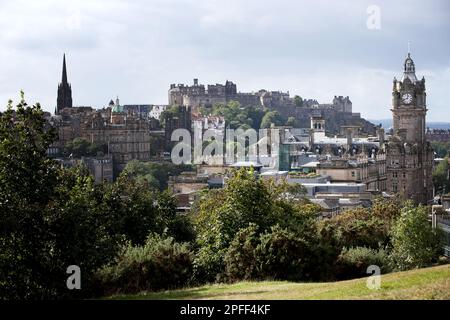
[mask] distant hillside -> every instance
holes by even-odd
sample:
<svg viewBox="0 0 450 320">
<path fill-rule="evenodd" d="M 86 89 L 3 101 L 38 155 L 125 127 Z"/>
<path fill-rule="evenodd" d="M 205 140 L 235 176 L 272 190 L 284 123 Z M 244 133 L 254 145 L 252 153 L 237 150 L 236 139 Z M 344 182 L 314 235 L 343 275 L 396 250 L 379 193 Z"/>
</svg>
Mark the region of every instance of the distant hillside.
<svg viewBox="0 0 450 320">
<path fill-rule="evenodd" d="M 450 129 L 450 122 L 427 122 L 426 126 L 432 129 Z M 376 125 L 382 124 L 382 127 L 386 129 L 390 129 L 388 128 L 392 127 L 392 119 L 383 119 L 381 120 L 367 120 L 369 121 Z"/>
</svg>

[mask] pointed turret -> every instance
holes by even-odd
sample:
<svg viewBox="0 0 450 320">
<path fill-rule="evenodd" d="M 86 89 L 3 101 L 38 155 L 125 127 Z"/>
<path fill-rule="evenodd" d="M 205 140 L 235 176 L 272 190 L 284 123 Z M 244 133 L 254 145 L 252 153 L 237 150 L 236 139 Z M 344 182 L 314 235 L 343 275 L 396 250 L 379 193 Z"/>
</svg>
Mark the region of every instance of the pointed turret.
<svg viewBox="0 0 450 320">
<path fill-rule="evenodd" d="M 67 72 L 65 55 L 64 53 L 63 57 L 62 80 L 58 87 L 57 106 L 55 114 L 59 114 L 62 109 L 67 108 L 71 108 L 72 106 L 72 97 L 71 86 L 68 82 L 67 76 Z"/>
<path fill-rule="evenodd" d="M 66 64 L 65 53 L 64 53 L 63 57 L 63 61 L 62 78 L 62 82 L 63 84 L 67 84 L 67 75 Z"/>
</svg>

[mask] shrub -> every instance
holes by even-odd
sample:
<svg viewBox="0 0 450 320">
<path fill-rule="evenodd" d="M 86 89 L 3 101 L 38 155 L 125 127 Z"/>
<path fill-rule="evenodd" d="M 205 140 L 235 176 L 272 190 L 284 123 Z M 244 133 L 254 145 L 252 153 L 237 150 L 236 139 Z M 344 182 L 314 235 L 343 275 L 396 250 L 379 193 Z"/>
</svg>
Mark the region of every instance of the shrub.
<svg viewBox="0 0 450 320">
<path fill-rule="evenodd" d="M 407 204 L 402 210 L 401 215 L 396 221 L 392 230 L 392 241 L 393 251 L 392 256 L 396 267 L 401 270 L 413 268 L 425 267 L 438 260 L 440 254 L 442 250 L 441 238 L 438 229 L 433 230 L 431 224 L 428 220 L 428 215 L 426 211 L 426 207 L 421 206 L 415 207 L 411 204 Z"/>
<path fill-rule="evenodd" d="M 276 225 L 270 229 L 272 230 L 260 236 L 260 242 L 255 251 L 255 255 L 258 266 L 257 269 L 259 278 L 282 280 L 289 280 L 294 281 L 308 279 L 310 275 L 311 269 L 314 259 L 311 259 L 313 253 L 308 244 L 304 239 L 291 232 Z"/>
<path fill-rule="evenodd" d="M 250 224 L 250 226 L 239 231 L 234 239 L 231 243 L 225 255 L 224 262 L 225 260 L 226 275 L 228 280 L 234 281 L 241 280 L 248 280 L 257 277 L 257 264 L 255 254 L 255 250 L 259 242 L 259 239 L 257 235 L 257 226 L 254 224 Z"/>
<path fill-rule="evenodd" d="M 336 261 L 335 276 L 338 279 L 349 279 L 367 276 L 367 266 L 374 265 L 380 267 L 382 274 L 391 272 L 389 256 L 387 252 L 383 249 L 374 249 L 366 247 L 354 247 L 352 248 L 344 248 Z"/>
<path fill-rule="evenodd" d="M 375 214 L 371 211 L 367 209 L 361 209 L 359 208 L 346 211 L 339 215 L 329 219 L 323 220 L 320 224 L 320 233 L 323 241 L 328 242 L 338 250 L 337 255 L 341 251 L 343 247 L 364 247 L 377 248 L 381 245 L 385 245 L 389 243 L 389 233 L 390 219 L 385 219 Z"/>
<path fill-rule="evenodd" d="M 125 293 L 135 293 L 141 291 L 146 291 L 166 289 L 172 289 L 185 286 L 188 282 L 192 273 L 192 268 L 193 254 L 187 244 L 182 244 L 175 242 L 173 238 L 163 238 L 155 234 L 149 236 L 144 246 L 133 246 L 129 245 L 125 247 L 115 263 L 100 270 L 97 275 L 98 280 L 104 294 Z"/>
</svg>

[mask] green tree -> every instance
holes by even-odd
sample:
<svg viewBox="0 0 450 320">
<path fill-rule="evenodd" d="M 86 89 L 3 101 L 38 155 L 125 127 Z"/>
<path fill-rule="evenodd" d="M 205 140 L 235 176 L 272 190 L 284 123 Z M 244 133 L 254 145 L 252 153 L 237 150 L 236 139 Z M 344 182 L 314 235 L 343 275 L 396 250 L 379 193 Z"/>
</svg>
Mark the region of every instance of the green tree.
<svg viewBox="0 0 450 320">
<path fill-rule="evenodd" d="M 283 124 L 283 120 L 279 113 L 276 111 L 270 111 L 266 113 L 262 119 L 261 126 L 261 128 L 269 128 L 273 124 L 277 126 L 279 126 Z"/>
<path fill-rule="evenodd" d="M 433 173 L 433 182 L 436 192 L 441 193 L 445 193 L 450 192 L 450 183 L 448 157 L 445 157 L 444 160 L 439 163 L 435 169 Z"/>
<path fill-rule="evenodd" d="M 296 95 L 294 97 L 294 104 L 298 107 L 302 107 L 303 105 L 303 100 L 300 96 Z"/>
<path fill-rule="evenodd" d="M 47 156 L 47 150 L 55 138 L 55 131 L 47 125 L 43 112 L 39 104 L 28 106 L 24 100 L 23 93 L 21 100 L 15 109 L 9 101 L 6 112 L 0 114 L 0 299 L 35 299 L 64 298 L 76 295 L 89 293 L 90 276 L 94 270 L 109 261 L 115 251 L 116 238 L 108 235 L 105 230 L 104 223 L 109 220 L 106 212 L 98 210 L 98 198 L 92 178 L 87 173 L 86 169 L 65 170 Z M 76 264 L 82 268 L 84 288 L 82 292 L 77 290 L 69 291 L 66 286 L 66 267 Z"/>
<path fill-rule="evenodd" d="M 206 281 L 213 281 L 223 276 L 224 268 L 224 258 L 229 246 L 241 228 L 245 228 L 254 223 L 255 230 L 258 234 L 277 224 L 299 234 L 303 234 L 310 240 L 315 237 L 315 220 L 311 217 L 318 213 L 311 207 L 306 208 L 301 202 L 306 200 L 295 200 L 301 190 L 297 188 L 292 188 L 286 183 L 277 183 L 272 180 L 259 179 L 252 170 L 241 169 L 233 172 L 224 189 L 207 191 L 194 206 L 193 212 L 194 222 L 197 233 L 197 244 L 199 248 L 195 262 L 196 278 Z"/>
<path fill-rule="evenodd" d="M 168 186 L 168 181 L 170 176 L 174 176 L 179 174 L 184 171 L 191 171 L 193 166 L 187 165 L 176 165 L 170 162 L 145 162 L 137 160 L 133 160 L 128 162 L 125 168 L 121 174 L 122 176 L 126 176 L 132 179 L 134 179 L 148 186 L 148 188 L 156 190 L 165 190 Z"/>
<path fill-rule="evenodd" d="M 442 158 L 446 157 L 450 155 L 450 141 L 432 141 L 431 144 L 435 153 L 437 154 L 437 157 L 441 157 Z"/>
<path fill-rule="evenodd" d="M 415 207 L 411 203 L 407 203 L 401 212 L 401 215 L 396 222 L 392 230 L 392 257 L 397 268 L 401 270 L 424 267 L 428 266 L 432 263 L 437 260 L 442 250 L 441 238 L 438 229 L 432 229 L 431 224 L 428 218 L 426 207 L 421 206 Z"/>
<path fill-rule="evenodd" d="M 103 155 L 108 152 L 108 148 L 106 144 L 94 144 L 83 138 L 78 137 L 73 140 L 68 142 L 65 146 L 63 152 L 66 157 L 70 155 L 75 158 L 94 156 Z"/>
</svg>

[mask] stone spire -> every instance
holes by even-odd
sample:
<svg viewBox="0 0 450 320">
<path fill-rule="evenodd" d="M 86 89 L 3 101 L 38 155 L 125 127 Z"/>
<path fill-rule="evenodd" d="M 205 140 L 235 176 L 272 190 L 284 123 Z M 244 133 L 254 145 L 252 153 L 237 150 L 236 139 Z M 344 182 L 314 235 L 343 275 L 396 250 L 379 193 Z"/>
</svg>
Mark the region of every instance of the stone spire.
<svg viewBox="0 0 450 320">
<path fill-rule="evenodd" d="M 64 53 L 63 57 L 63 61 L 62 78 L 62 84 L 67 84 L 67 73 L 66 66 L 65 53 Z"/>
<path fill-rule="evenodd" d="M 58 89 L 56 114 L 59 114 L 62 109 L 67 108 L 71 108 L 72 106 L 72 95 L 71 86 L 68 82 L 67 75 L 66 62 L 65 55 L 64 53 L 63 58 L 62 79 L 58 86 Z"/>
<path fill-rule="evenodd" d="M 413 82 L 413 83 L 417 82 L 417 79 L 415 73 L 415 65 L 410 55 L 410 52 L 408 52 L 408 54 L 405 60 L 404 65 L 404 71 L 402 79 L 402 82 L 407 78 Z"/>
</svg>

